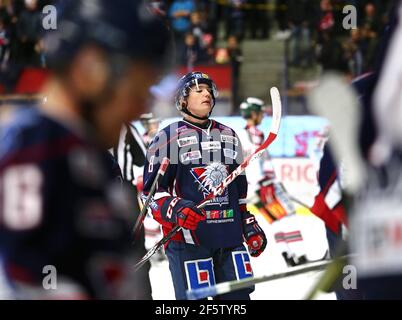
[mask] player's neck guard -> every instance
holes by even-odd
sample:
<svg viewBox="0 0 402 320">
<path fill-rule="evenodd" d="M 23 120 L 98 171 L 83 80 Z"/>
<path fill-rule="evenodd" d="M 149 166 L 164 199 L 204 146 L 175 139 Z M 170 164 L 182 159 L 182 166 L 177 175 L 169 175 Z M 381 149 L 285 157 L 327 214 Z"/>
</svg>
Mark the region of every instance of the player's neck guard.
<svg viewBox="0 0 402 320">
<path fill-rule="evenodd" d="M 190 116 L 198 120 L 208 120 L 212 112 L 212 108 L 211 110 L 208 115 L 209 116 L 204 117 L 200 117 L 193 114 L 186 108 L 188 107 L 183 107 L 181 111 Z"/>
<path fill-rule="evenodd" d="M 209 120 L 204 123 L 196 123 L 191 121 L 187 119 L 184 119 L 184 120 L 192 125 L 202 129 L 208 129 L 209 125 L 210 127 L 211 120 Z"/>
</svg>

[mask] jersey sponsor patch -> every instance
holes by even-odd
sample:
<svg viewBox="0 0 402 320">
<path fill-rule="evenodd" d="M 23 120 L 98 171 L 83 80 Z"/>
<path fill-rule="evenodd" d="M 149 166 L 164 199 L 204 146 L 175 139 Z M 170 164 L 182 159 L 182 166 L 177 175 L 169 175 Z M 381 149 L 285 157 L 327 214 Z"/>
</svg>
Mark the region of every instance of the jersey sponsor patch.
<svg viewBox="0 0 402 320">
<path fill-rule="evenodd" d="M 224 148 L 223 151 L 224 152 L 224 156 L 232 159 L 236 159 L 237 157 L 238 152 L 231 149 L 228 149 Z"/>
<path fill-rule="evenodd" d="M 234 213 L 234 209 L 229 209 L 227 210 L 216 210 L 206 211 L 206 223 L 209 224 L 213 223 L 216 224 L 225 223 L 229 223 L 234 221 L 233 217 Z"/>
<path fill-rule="evenodd" d="M 178 128 L 176 130 L 177 133 L 180 133 L 188 129 L 189 128 L 185 125 L 184 125 L 182 126 L 181 126 Z"/>
<path fill-rule="evenodd" d="M 177 140 L 177 142 L 179 147 L 183 147 L 191 145 L 198 144 L 198 140 L 197 136 L 188 136 L 190 137 L 185 137 Z"/>
<path fill-rule="evenodd" d="M 181 162 L 185 162 L 194 160 L 203 158 L 202 157 L 201 152 L 199 150 L 195 150 L 195 151 L 188 152 L 181 155 Z"/>
<path fill-rule="evenodd" d="M 238 138 L 233 136 L 227 135 L 221 135 L 221 142 L 225 142 L 230 143 L 236 146 L 238 146 Z"/>
<path fill-rule="evenodd" d="M 215 285 L 215 278 L 213 268 L 213 262 L 212 258 L 207 258 L 209 259 L 205 259 L 186 261 L 184 262 L 186 275 L 188 289 L 192 290 L 200 288 L 203 288 Z"/>
<path fill-rule="evenodd" d="M 221 143 L 218 141 L 210 141 L 206 142 L 201 142 L 201 146 L 202 150 L 220 150 L 221 148 Z"/>
<path fill-rule="evenodd" d="M 206 211 L 206 218 L 209 219 L 220 219 L 229 218 L 233 218 L 234 211 L 233 209 L 230 209 L 226 210 L 216 210 Z"/>
<path fill-rule="evenodd" d="M 246 251 L 235 251 L 233 252 L 232 253 L 233 263 L 235 267 L 235 269 L 237 280 L 248 278 L 253 276 L 253 273 L 248 252 Z"/>
</svg>

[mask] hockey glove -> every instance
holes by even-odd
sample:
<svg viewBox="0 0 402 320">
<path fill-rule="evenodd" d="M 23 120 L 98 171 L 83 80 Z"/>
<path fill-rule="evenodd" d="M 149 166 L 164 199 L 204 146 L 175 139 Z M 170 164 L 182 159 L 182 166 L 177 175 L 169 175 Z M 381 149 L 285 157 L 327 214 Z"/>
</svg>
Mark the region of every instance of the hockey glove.
<svg viewBox="0 0 402 320">
<path fill-rule="evenodd" d="M 170 221 L 175 223 L 179 225 L 183 228 L 190 230 L 195 230 L 199 222 L 206 219 L 206 214 L 204 209 L 198 209 L 195 203 L 191 201 L 178 198 L 174 198 L 170 203 L 166 216 Z"/>
<path fill-rule="evenodd" d="M 257 191 L 258 197 L 259 195 L 260 201 L 264 204 L 271 203 L 274 199 L 275 195 L 274 184 L 274 180 L 267 177 L 264 178 L 258 182 L 259 187 Z"/>
<path fill-rule="evenodd" d="M 262 204 L 265 208 L 276 221 L 287 215 L 295 214 L 295 208 L 284 188 L 282 184 L 271 179 L 264 179 L 259 182 L 260 186 L 258 193 Z"/>
<path fill-rule="evenodd" d="M 250 217 L 243 220 L 243 232 L 244 238 L 248 246 L 249 252 L 251 256 L 256 257 L 260 255 L 264 250 L 267 244 L 267 240 L 264 232 L 258 224 L 254 216 L 250 215 Z"/>
</svg>

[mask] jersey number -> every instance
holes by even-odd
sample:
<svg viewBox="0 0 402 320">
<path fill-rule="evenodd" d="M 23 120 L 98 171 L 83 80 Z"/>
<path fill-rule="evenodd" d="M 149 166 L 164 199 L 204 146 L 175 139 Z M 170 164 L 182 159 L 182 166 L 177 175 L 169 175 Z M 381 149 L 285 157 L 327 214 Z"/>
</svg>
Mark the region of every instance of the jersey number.
<svg viewBox="0 0 402 320">
<path fill-rule="evenodd" d="M 41 194 L 42 182 L 42 175 L 39 169 L 33 165 L 21 165 L 8 168 L 4 171 L 2 187 L 3 189 L 3 212 L 2 223 L 8 228 L 14 230 L 21 230 L 32 229 L 40 223 L 42 216 L 42 198 Z"/>
</svg>

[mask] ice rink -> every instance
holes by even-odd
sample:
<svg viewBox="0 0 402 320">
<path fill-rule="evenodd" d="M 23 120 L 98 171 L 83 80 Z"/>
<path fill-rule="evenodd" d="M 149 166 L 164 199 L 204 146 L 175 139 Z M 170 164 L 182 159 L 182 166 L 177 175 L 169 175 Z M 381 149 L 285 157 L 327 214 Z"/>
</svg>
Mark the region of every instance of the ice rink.
<svg viewBox="0 0 402 320">
<path fill-rule="evenodd" d="M 255 290 L 251 295 L 251 299 L 256 300 L 300 300 L 304 299 L 321 275 L 323 271 L 313 271 L 307 273 L 262 283 L 256 284 Z M 325 234 L 324 224 L 317 218 L 305 210 L 298 208 L 298 223 L 303 226 L 303 235 L 307 258 L 312 261 L 320 259 L 325 256 L 328 246 Z M 284 272 L 290 270 L 282 257 L 274 240 L 272 227 L 256 212 L 257 219 L 267 235 L 268 244 L 263 254 L 256 258 L 251 258 L 251 263 L 255 276 L 267 275 Z M 167 260 L 160 261 L 152 260 L 152 266 L 150 274 L 154 300 L 175 300 L 174 291 Z M 325 300 L 332 300 L 336 299 L 334 293 L 316 295 L 316 299 Z"/>
</svg>

